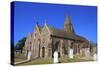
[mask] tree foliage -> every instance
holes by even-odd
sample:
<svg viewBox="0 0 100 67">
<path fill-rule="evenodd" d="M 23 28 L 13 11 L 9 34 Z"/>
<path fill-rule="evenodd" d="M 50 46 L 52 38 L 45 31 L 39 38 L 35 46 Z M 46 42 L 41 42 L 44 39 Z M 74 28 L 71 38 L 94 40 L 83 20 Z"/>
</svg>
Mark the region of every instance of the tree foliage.
<svg viewBox="0 0 100 67">
<path fill-rule="evenodd" d="M 24 37 L 18 41 L 15 47 L 15 50 L 20 50 L 21 52 L 25 44 L 26 38 L 27 37 Z"/>
</svg>

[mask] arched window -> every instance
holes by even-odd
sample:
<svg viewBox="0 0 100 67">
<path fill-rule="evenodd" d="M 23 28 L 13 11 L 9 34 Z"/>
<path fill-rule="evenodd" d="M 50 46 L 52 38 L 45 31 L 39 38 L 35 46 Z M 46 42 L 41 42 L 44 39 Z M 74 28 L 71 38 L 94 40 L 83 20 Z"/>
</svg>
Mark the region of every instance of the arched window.
<svg viewBox="0 0 100 67">
<path fill-rule="evenodd" d="M 42 57 L 45 57 L 45 47 L 42 47 Z"/>
</svg>

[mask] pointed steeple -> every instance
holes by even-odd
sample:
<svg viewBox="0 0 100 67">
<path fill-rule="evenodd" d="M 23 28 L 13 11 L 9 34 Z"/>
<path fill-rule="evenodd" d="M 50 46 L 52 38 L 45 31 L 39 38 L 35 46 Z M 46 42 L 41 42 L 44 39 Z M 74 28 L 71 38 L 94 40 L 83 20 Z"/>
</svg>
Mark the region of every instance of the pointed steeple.
<svg viewBox="0 0 100 67">
<path fill-rule="evenodd" d="M 72 33 L 73 34 L 74 33 L 74 29 L 72 24 L 71 21 L 70 16 L 66 16 L 66 18 L 64 24 L 64 31 L 69 32 L 67 33 Z"/>
<path fill-rule="evenodd" d="M 65 23 L 63 24 L 72 24 L 71 21 L 70 16 L 66 16 Z"/>
</svg>

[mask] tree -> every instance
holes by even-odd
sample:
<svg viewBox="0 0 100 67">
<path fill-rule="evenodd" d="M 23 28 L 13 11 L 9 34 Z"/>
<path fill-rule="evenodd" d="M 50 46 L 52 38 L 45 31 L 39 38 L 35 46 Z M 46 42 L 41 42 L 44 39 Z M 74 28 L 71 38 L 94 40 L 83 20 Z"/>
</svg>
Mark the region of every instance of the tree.
<svg viewBox="0 0 100 67">
<path fill-rule="evenodd" d="M 25 44 L 26 38 L 27 37 L 24 37 L 18 41 L 15 47 L 15 51 L 21 51 L 21 54 L 23 49 L 23 48 Z"/>
</svg>

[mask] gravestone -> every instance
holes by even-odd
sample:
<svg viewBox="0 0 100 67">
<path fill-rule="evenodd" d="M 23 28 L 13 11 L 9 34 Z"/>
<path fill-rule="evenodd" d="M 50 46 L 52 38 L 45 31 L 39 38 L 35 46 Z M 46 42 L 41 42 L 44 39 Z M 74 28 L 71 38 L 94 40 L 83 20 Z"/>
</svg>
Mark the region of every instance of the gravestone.
<svg viewBox="0 0 100 67">
<path fill-rule="evenodd" d="M 85 48 L 85 56 L 88 57 L 90 56 L 90 53 L 89 48 Z"/>
<path fill-rule="evenodd" d="M 97 60 L 97 56 L 96 52 L 93 56 L 93 60 L 96 61 Z"/>
<path fill-rule="evenodd" d="M 73 49 L 69 49 L 69 58 L 73 58 Z"/>
<path fill-rule="evenodd" d="M 55 57 L 53 59 L 54 63 L 58 63 L 58 53 L 59 52 L 55 51 L 53 56 Z"/>
<path fill-rule="evenodd" d="M 31 60 L 31 51 L 28 52 L 27 60 Z"/>
</svg>

